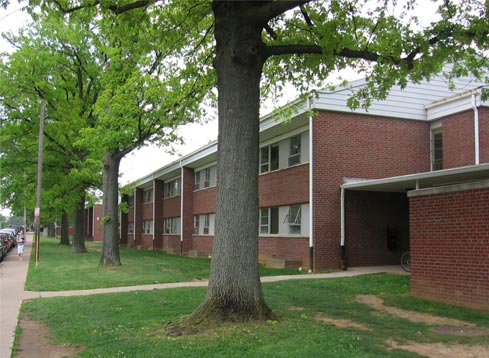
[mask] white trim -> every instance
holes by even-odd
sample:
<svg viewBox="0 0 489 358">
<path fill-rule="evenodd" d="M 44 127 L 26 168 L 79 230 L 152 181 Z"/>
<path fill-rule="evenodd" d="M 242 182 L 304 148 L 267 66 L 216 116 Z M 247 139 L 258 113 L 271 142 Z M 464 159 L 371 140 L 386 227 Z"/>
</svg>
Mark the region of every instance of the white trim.
<svg viewBox="0 0 489 358">
<path fill-rule="evenodd" d="M 484 180 L 482 181 L 456 184 L 433 188 L 429 188 L 411 191 L 407 193 L 407 197 L 413 197 L 431 195 L 452 193 L 466 191 L 470 190 L 485 189 L 489 189 L 489 180 Z"/>
<path fill-rule="evenodd" d="M 313 182 L 313 147 L 313 116 L 311 112 L 312 108 L 311 98 L 308 95 L 307 100 L 307 105 L 309 112 L 309 146 L 308 151 L 309 149 L 309 247 L 310 249 L 314 247 L 314 227 L 313 223 L 314 205 L 314 197 L 313 193 L 314 189 Z"/>
<path fill-rule="evenodd" d="M 279 143 L 279 142 L 290 138 L 291 137 L 296 136 L 303 133 L 308 131 L 309 124 L 300 127 L 281 135 L 277 136 L 265 141 L 261 142 L 259 148 L 267 147 L 267 146 Z"/>
<path fill-rule="evenodd" d="M 480 143 L 479 122 L 479 112 L 476 103 L 476 97 L 478 93 L 473 92 L 471 96 L 473 112 L 474 112 L 474 137 L 475 163 L 476 165 L 480 164 Z"/>
</svg>

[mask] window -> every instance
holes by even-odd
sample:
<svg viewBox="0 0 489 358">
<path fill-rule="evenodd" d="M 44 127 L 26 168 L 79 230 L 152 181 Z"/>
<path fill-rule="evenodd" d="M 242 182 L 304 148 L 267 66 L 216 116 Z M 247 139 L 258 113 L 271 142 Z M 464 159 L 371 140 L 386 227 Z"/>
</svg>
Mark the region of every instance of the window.
<svg viewBox="0 0 489 358">
<path fill-rule="evenodd" d="M 199 215 L 195 215 L 194 218 L 194 233 L 195 235 L 199 235 L 200 227 L 200 217 Z"/>
<path fill-rule="evenodd" d="M 143 223 L 143 234 L 152 234 L 153 232 L 153 220 L 144 220 Z"/>
<path fill-rule="evenodd" d="M 174 217 L 170 218 L 164 218 L 164 233 L 167 234 L 180 234 L 180 217 Z"/>
<path fill-rule="evenodd" d="M 165 198 L 168 198 L 180 195 L 180 178 L 173 180 L 165 183 L 165 190 L 164 194 Z"/>
<path fill-rule="evenodd" d="M 194 191 L 195 190 L 199 190 L 200 188 L 200 171 L 199 171 L 195 172 Z"/>
<path fill-rule="evenodd" d="M 286 217 L 284 222 L 288 224 L 289 228 L 289 234 L 301 234 L 301 207 L 300 205 L 296 205 L 294 206 L 290 206 Z"/>
<path fill-rule="evenodd" d="M 205 214 L 204 217 L 204 222 L 203 233 L 204 235 L 208 235 L 210 232 L 210 216 L 209 214 Z"/>
<path fill-rule="evenodd" d="M 211 186 L 215 185 L 215 177 L 213 177 L 212 173 L 214 172 L 212 168 L 215 168 L 215 166 L 213 167 L 209 167 L 196 172 L 195 173 L 195 179 L 194 190 L 197 190 L 211 187 Z"/>
<path fill-rule="evenodd" d="M 143 203 L 148 203 L 153 202 L 153 189 L 151 188 L 143 191 Z"/>
<path fill-rule="evenodd" d="M 273 145 L 267 146 L 260 149 L 260 173 L 263 173 L 279 169 L 279 147 L 278 143 Z"/>
<path fill-rule="evenodd" d="M 210 168 L 205 168 L 207 169 L 204 169 L 205 174 L 204 187 L 204 188 L 208 188 L 210 185 L 211 172 Z"/>
<path fill-rule="evenodd" d="M 133 208 L 134 206 L 134 195 L 130 195 L 132 196 L 128 196 L 127 203 L 129 208 Z"/>
<path fill-rule="evenodd" d="M 432 170 L 439 170 L 443 169 L 443 148 L 442 133 L 441 128 L 440 130 L 434 131 L 432 133 Z"/>
<path fill-rule="evenodd" d="M 300 163 L 301 145 L 301 137 L 302 136 L 299 135 L 292 137 L 290 139 L 289 155 L 288 162 L 289 167 Z"/>
<path fill-rule="evenodd" d="M 134 222 L 129 222 L 128 225 L 128 234 L 133 234 L 134 232 Z"/>
<path fill-rule="evenodd" d="M 279 216 L 279 212 L 278 207 L 274 207 L 270 208 L 260 208 L 260 223 L 259 234 L 278 234 L 279 222 L 278 218 Z"/>
</svg>

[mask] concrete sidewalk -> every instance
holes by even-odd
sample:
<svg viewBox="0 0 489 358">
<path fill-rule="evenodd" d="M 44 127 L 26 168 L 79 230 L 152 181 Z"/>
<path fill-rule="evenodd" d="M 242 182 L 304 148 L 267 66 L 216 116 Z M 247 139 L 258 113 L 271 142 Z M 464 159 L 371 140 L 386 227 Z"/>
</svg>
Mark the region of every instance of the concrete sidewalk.
<svg viewBox="0 0 489 358">
<path fill-rule="evenodd" d="M 12 249 L 8 255 L 0 265 L 0 357 L 6 358 L 10 357 L 14 339 L 15 330 L 17 325 L 19 310 L 23 300 L 26 298 L 26 293 L 24 290 L 32 245 L 32 233 L 26 233 L 26 239 L 23 261 L 19 261 L 16 247 Z"/>
<path fill-rule="evenodd" d="M 30 256 L 32 247 L 32 235 L 27 237 L 24 254 L 24 261 L 19 262 L 17 252 L 15 247 L 0 265 L 0 357 L 7 358 L 11 356 L 11 351 L 13 346 L 15 331 L 18 321 L 19 310 L 23 301 L 27 299 L 52 297 L 67 296 L 76 296 L 133 291 L 138 290 L 152 290 L 185 287 L 204 287 L 208 285 L 208 281 L 186 282 L 120 287 L 73 291 L 37 292 L 25 291 L 25 284 Z M 313 274 L 278 276 L 264 277 L 260 280 L 264 283 L 296 279 L 307 279 L 330 278 L 348 277 L 372 274 L 388 273 L 401 274 L 407 274 L 398 266 L 378 266 L 376 267 L 364 267 L 350 268 L 349 270 L 322 274 Z"/>
</svg>

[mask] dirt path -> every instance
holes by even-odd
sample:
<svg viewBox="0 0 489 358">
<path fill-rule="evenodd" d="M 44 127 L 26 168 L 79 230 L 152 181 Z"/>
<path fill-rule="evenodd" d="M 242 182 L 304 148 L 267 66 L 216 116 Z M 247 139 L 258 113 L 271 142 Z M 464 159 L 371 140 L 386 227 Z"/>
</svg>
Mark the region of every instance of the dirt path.
<svg viewBox="0 0 489 358">
<path fill-rule="evenodd" d="M 24 314 L 24 318 L 18 322 L 22 330 L 19 340 L 19 351 L 15 357 L 18 358 L 69 358 L 73 357 L 84 348 L 80 347 L 72 347 L 61 345 L 54 345 L 49 337 L 49 328 L 40 322 L 31 320 L 28 314 Z"/>
</svg>

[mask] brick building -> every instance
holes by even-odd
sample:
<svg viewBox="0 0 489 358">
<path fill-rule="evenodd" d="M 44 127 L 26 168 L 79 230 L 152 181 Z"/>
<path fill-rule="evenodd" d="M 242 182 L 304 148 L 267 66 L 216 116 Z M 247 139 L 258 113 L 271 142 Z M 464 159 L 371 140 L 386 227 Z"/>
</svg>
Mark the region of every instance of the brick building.
<svg viewBox="0 0 489 358">
<path fill-rule="evenodd" d="M 260 197 L 259 258 L 262 263 L 280 262 L 285 265 L 300 266 L 314 270 L 354 266 L 398 264 L 401 253 L 411 248 L 412 257 L 412 292 L 421 297 L 438 299 L 482 309 L 489 309 L 489 103 L 480 99 L 484 84 L 468 79 L 459 79 L 451 91 L 445 78 L 438 77 L 428 83 L 412 84 L 403 89 L 394 88 L 386 100 L 373 103 L 368 110 L 350 110 L 346 104 L 352 90 L 366 84 L 360 80 L 333 92 L 319 91 L 306 99 L 291 103 L 294 113 L 291 120 L 283 121 L 272 115 L 261 118 L 259 193 Z M 123 198 L 131 209 L 121 217 L 122 242 L 126 245 L 196 256 L 211 256 L 216 208 L 216 177 L 217 143 L 212 143 L 138 180 L 134 194 Z"/>
</svg>

